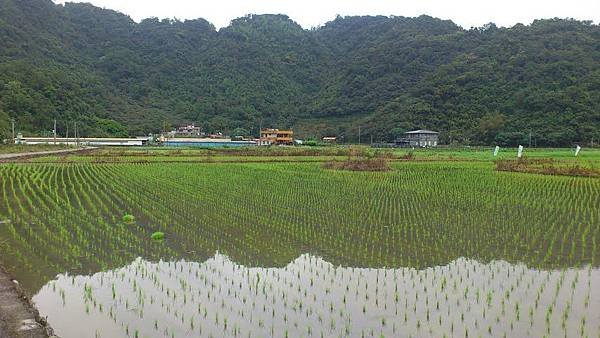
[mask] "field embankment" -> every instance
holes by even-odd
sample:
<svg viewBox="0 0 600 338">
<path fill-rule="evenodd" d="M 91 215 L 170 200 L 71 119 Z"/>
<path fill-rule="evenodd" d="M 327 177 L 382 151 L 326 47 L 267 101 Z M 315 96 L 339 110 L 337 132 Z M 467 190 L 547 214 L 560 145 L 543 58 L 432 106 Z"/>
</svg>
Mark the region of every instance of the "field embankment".
<svg viewBox="0 0 600 338">
<path fill-rule="evenodd" d="M 2 162 L 69 163 L 232 163 L 281 163 L 292 162 L 296 163 L 321 162 L 342 162 L 350 158 L 372 158 L 383 157 L 390 162 L 403 162 L 407 160 L 421 162 L 486 162 L 492 164 L 500 161 L 516 159 L 516 152 L 511 149 L 503 149 L 494 157 L 492 148 L 481 147 L 420 149 L 405 149 L 383 150 L 362 146 L 332 146 L 328 147 L 259 147 L 237 148 L 186 148 L 152 147 L 135 148 L 107 147 L 97 148 L 93 150 L 70 153 L 46 154 L 37 152 L 35 156 L 25 156 L 17 158 L 6 159 Z M 600 149 L 584 149 L 576 158 L 572 149 L 543 149 L 526 149 L 526 155 L 527 159 L 544 160 L 551 160 L 562 166 L 600 167 Z"/>
<path fill-rule="evenodd" d="M 40 317 L 38 312 L 30 302 L 18 285 L 12 280 L 0 265 L 0 338 L 43 338 L 52 337 L 52 330 L 48 325 L 44 319 Z"/>
<path fill-rule="evenodd" d="M 496 171 L 503 171 L 551 175 L 589 177 L 600 177 L 600 170 L 590 163 L 586 163 L 582 164 L 578 162 L 562 162 L 552 159 L 530 159 L 522 158 L 515 160 L 500 160 L 496 162 Z"/>
</svg>

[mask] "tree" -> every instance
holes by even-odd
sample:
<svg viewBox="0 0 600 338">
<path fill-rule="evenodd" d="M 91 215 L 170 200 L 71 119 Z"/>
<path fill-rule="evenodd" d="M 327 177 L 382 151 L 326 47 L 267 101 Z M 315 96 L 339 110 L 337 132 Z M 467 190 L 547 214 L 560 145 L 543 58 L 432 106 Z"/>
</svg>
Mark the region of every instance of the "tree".
<svg viewBox="0 0 600 338">
<path fill-rule="evenodd" d="M 495 139 L 497 134 L 502 130 L 505 125 L 505 115 L 498 113 L 489 113 L 479 119 L 477 128 L 476 133 L 476 139 L 483 144 L 489 145 L 493 143 Z"/>
<path fill-rule="evenodd" d="M 6 110 L 15 114 L 21 114 L 33 111 L 34 104 L 34 100 L 23 86 L 21 82 L 17 81 L 9 81 L 4 87 L 1 93 L 3 101 L 3 105 Z"/>
<path fill-rule="evenodd" d="M 99 118 L 92 122 L 97 130 L 96 136 L 117 137 L 127 137 L 128 135 L 127 128 L 121 124 L 116 121 L 109 119 L 103 119 Z"/>
<path fill-rule="evenodd" d="M 188 21 L 150 19 L 137 23 L 125 15 L 86 4 L 70 3 L 58 5 L 46 0 L 9 1 L 0 11 L 0 96 L 4 111 L 17 118 L 21 130 L 35 135 L 49 130 L 55 117 L 62 121 L 81 121 L 82 132 L 96 135 L 138 135 L 161 130 L 166 119 L 175 125 L 195 120 L 209 131 L 225 132 L 237 127 L 252 131 L 259 126 L 293 127 L 301 138 L 326 134 L 344 135 L 347 140 L 357 139 L 357 126 L 361 124 L 363 137 L 391 141 L 405 130 L 424 128 L 439 131 L 444 142 L 488 144 L 497 141 L 515 143 L 519 137 L 515 132 L 533 129 L 538 145 L 564 146 L 597 138 L 600 121 L 600 48 L 600 26 L 589 22 L 556 19 L 536 20 L 533 24 L 502 28 L 490 23 L 480 28 L 464 29 L 450 21 L 424 16 L 416 18 L 373 16 L 340 17 L 318 28 L 305 30 L 285 15 L 250 15 L 232 21 L 230 25 L 219 30 L 203 19 Z"/>
<path fill-rule="evenodd" d="M 250 136 L 250 133 L 246 129 L 239 127 L 235 129 L 234 129 L 232 133 L 232 136 L 241 136 L 245 137 Z"/>
<path fill-rule="evenodd" d="M 528 143 L 528 134 L 521 132 L 501 132 L 496 135 L 495 139 L 495 143 L 502 146 L 511 146 L 524 145 Z"/>
<path fill-rule="evenodd" d="M 10 139 L 12 136 L 12 127 L 9 115 L 6 113 L 0 108 L 0 142 L 1 144 L 3 140 Z"/>
</svg>

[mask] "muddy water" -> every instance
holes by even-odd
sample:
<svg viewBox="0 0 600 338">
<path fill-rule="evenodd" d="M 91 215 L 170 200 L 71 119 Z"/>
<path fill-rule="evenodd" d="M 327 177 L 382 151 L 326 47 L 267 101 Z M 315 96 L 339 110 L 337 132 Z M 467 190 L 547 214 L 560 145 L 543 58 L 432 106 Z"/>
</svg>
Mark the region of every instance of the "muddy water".
<svg viewBox="0 0 600 338">
<path fill-rule="evenodd" d="M 419 270 L 409 268 L 387 269 L 383 268 L 371 269 L 334 266 L 320 258 L 305 254 L 281 268 L 249 268 L 232 262 L 228 257 L 218 253 L 204 262 L 151 262 L 139 259 L 122 268 L 87 276 L 60 275 L 45 285 L 33 299 L 43 316 L 47 316 L 58 334 L 64 338 L 99 337 L 379 337 L 453 337 L 500 336 L 515 337 L 538 336 L 598 336 L 600 332 L 600 269 L 587 268 L 547 271 L 531 269 L 524 265 L 497 261 L 486 264 L 467 259 L 458 259 L 446 265 Z"/>
</svg>

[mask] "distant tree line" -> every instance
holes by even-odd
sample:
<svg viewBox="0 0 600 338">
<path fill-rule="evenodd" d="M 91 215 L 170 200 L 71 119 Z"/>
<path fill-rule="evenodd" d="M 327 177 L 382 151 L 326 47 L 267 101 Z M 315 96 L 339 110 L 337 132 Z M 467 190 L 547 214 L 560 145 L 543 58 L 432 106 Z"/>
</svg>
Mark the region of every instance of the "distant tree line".
<svg viewBox="0 0 600 338">
<path fill-rule="evenodd" d="M 513 145 L 528 143 L 530 138 L 539 146 L 565 146 L 574 143 L 600 142 L 600 27 L 590 22 L 563 19 L 539 20 L 531 24 L 500 28 L 492 24 L 467 30 L 448 21 L 427 17 L 339 17 L 320 28 L 305 30 L 284 15 L 251 15 L 233 20 L 229 26 L 217 31 L 213 25 L 202 19 L 186 21 L 147 19 L 138 24 L 125 15 L 86 4 L 57 5 L 48 0 L 2 0 L 0 5 L 0 135 L 5 138 L 11 117 L 16 119 L 19 131 L 38 135 L 52 129 L 53 120 L 58 118 L 61 135 L 77 121 L 81 136 L 136 135 L 161 131 L 167 125 L 195 122 L 208 131 L 232 132 L 238 128 L 257 136 L 259 127 L 294 128 L 298 136 L 316 139 L 325 136 L 338 136 L 341 141 L 357 142 L 360 126 L 362 142 L 390 140 L 411 129 L 431 129 L 440 131 L 444 143 Z"/>
</svg>

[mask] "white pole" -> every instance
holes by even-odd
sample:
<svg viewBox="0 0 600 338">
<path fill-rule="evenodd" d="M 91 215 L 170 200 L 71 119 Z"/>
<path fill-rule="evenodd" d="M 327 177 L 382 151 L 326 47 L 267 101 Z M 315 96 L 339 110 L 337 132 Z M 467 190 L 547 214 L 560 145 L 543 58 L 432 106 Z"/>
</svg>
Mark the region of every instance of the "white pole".
<svg viewBox="0 0 600 338">
<path fill-rule="evenodd" d="M 494 157 L 496 157 L 498 155 L 500 148 L 499 146 L 496 146 L 494 152 Z"/>
<path fill-rule="evenodd" d="M 524 149 L 522 145 L 519 145 L 517 157 L 518 155 L 518 158 L 522 158 L 523 153 L 523 149 Z"/>
</svg>

